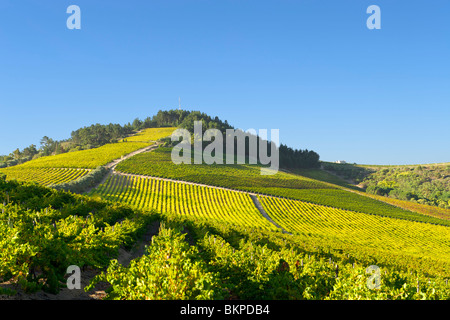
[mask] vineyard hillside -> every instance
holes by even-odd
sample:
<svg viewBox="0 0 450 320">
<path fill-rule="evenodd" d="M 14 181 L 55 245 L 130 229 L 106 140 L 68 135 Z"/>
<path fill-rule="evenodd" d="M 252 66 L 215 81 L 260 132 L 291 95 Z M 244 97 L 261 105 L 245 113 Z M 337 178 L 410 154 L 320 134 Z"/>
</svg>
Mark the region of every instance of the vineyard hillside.
<svg viewBox="0 0 450 320">
<path fill-rule="evenodd" d="M 148 128 L 128 137 L 117 143 L 109 143 L 97 148 L 70 152 L 49 156 L 41 157 L 16 166 L 0 169 L 0 173 L 5 174 L 8 181 L 14 179 L 19 181 L 34 182 L 45 185 L 67 183 L 81 178 L 94 169 L 122 159 L 126 156 L 135 152 L 153 145 L 160 139 L 169 136 L 177 128 L 171 127 L 165 128 Z"/>
<path fill-rule="evenodd" d="M 174 164 L 171 159 L 171 149 L 161 147 L 152 152 L 136 155 L 118 164 L 115 171 L 123 173 L 171 179 L 227 188 L 242 191 L 275 196 L 304 201 L 321 205 L 365 213 L 439 224 L 450 225 L 450 221 L 446 221 L 440 217 L 396 206 L 344 187 L 328 182 L 306 177 L 307 172 L 310 171 L 317 176 L 316 169 L 295 171 L 303 175 L 280 171 L 273 175 L 260 175 L 260 166 L 244 164 L 225 165 L 189 164 Z"/>
<path fill-rule="evenodd" d="M 171 160 L 171 143 L 166 139 L 176 127 L 150 128 L 116 142 L 96 148 L 40 158 L 0 171 L 0 292 L 13 299 L 18 291 L 31 295 L 41 291 L 57 295 L 63 292 L 67 266 L 74 265 L 96 271 L 78 298 L 133 299 L 450 299 L 450 221 L 445 213 L 432 215 L 425 209 L 387 201 L 367 194 L 335 176 L 316 168 L 282 168 L 274 175 L 261 175 L 261 165 L 237 164 L 232 165 L 174 164 Z M 99 172 L 101 180 L 93 180 L 88 190 L 75 193 L 61 187 L 82 181 Z M 375 268 L 379 281 L 376 291 L 368 285 L 368 267 Z"/>
</svg>

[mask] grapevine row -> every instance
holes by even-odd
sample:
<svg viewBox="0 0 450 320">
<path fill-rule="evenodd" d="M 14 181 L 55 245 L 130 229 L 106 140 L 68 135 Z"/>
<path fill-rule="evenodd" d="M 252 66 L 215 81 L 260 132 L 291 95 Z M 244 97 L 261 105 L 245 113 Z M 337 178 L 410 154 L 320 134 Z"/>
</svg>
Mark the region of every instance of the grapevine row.
<svg viewBox="0 0 450 320">
<path fill-rule="evenodd" d="M 15 180 L 27 182 L 36 182 L 43 185 L 58 184 L 72 181 L 82 177 L 89 173 L 90 170 L 86 169 L 58 168 L 20 168 L 13 167 L 5 169 L 1 171 L 6 174 L 8 180 Z"/>
</svg>

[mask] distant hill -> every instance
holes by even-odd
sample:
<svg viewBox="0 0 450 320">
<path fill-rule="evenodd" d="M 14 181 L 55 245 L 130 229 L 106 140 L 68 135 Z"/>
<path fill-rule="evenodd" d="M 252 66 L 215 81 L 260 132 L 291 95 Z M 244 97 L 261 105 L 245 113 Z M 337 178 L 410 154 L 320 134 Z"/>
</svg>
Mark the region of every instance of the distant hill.
<svg viewBox="0 0 450 320">
<path fill-rule="evenodd" d="M 446 163 L 422 165 L 384 166 L 322 163 L 324 169 L 332 172 L 346 179 L 352 180 L 368 193 L 378 195 L 389 197 L 395 199 L 412 201 L 416 203 L 437 206 L 443 208 L 450 208 L 450 163 Z"/>
</svg>

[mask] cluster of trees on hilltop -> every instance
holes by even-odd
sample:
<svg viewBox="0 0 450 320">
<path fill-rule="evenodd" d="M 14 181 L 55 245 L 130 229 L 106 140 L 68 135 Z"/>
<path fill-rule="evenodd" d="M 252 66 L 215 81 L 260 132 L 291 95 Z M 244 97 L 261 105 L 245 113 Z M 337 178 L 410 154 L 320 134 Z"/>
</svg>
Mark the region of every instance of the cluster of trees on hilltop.
<svg viewBox="0 0 450 320">
<path fill-rule="evenodd" d="M 191 112 L 179 110 L 171 110 L 169 111 L 160 111 L 156 116 L 162 123 L 173 126 L 178 126 L 187 130 L 192 133 L 194 132 L 194 121 L 202 121 L 202 134 L 208 129 L 217 129 L 223 133 L 224 148 L 223 153 L 226 153 L 225 143 L 226 139 L 226 129 L 235 129 L 226 120 L 224 121 L 220 120 L 217 116 L 213 118 L 206 114 L 196 111 Z M 315 168 L 320 167 L 319 156 L 317 153 L 311 150 L 307 150 L 293 149 L 282 144 L 279 147 L 280 167 L 287 168 Z M 248 144 L 245 145 L 245 156 L 248 157 L 250 153 Z M 267 150 L 269 156 L 271 149 L 270 142 L 268 142 Z M 237 147 L 235 143 L 234 154 L 237 154 Z M 209 144 L 209 142 L 204 142 L 203 147 Z M 258 142 L 258 150 L 260 146 Z"/>
<path fill-rule="evenodd" d="M 217 129 L 224 133 L 228 129 L 233 129 L 233 127 L 228 124 L 227 120 L 223 121 L 218 118 L 217 116 L 213 118 L 204 113 L 201 113 L 197 111 L 193 111 L 184 117 L 179 126 L 179 127 L 184 128 L 192 132 L 194 131 L 194 121 L 202 121 L 202 128 L 203 132 L 209 129 Z"/>
<path fill-rule="evenodd" d="M 280 167 L 289 168 L 316 168 L 320 167 L 320 158 L 319 154 L 311 150 L 293 149 L 285 145 L 281 144 L 279 148 L 280 158 Z"/>
<path fill-rule="evenodd" d="M 119 124 L 111 124 L 105 125 L 97 124 L 82 128 L 72 132 L 70 141 L 73 145 L 82 149 L 102 146 L 103 145 L 109 143 L 113 143 L 134 133 L 137 131 L 148 128 L 169 127 L 182 127 L 188 123 L 193 123 L 193 120 L 198 118 L 207 119 L 208 115 L 198 112 L 193 112 L 182 110 L 174 110 L 164 111 L 160 110 L 157 114 L 151 117 L 147 117 L 143 120 L 136 118 L 133 121 L 122 126 Z M 220 122 L 217 117 L 217 122 Z"/>
<path fill-rule="evenodd" d="M 178 127 L 183 121 L 191 112 L 184 110 L 170 110 L 166 111 L 160 110 L 152 117 L 148 117 L 144 120 L 142 124 L 144 128 L 159 127 Z"/>
<path fill-rule="evenodd" d="M 107 125 L 96 124 L 76 130 L 71 133 L 71 139 L 72 145 L 77 146 L 83 149 L 87 149 L 104 145 L 108 143 L 112 143 L 116 142 L 120 139 L 132 134 L 135 130 L 139 129 L 139 125 L 137 128 L 129 124 L 122 126 L 119 124 L 113 124 L 111 123 Z"/>
<path fill-rule="evenodd" d="M 193 133 L 194 127 L 194 121 L 203 121 L 203 131 L 212 128 L 216 128 L 223 132 L 227 129 L 232 129 L 233 127 L 229 125 L 227 121 L 220 120 L 217 116 L 213 118 L 206 114 L 198 111 L 174 110 L 170 110 L 166 111 L 160 110 L 157 114 L 152 117 L 148 117 L 142 121 L 138 117 L 133 121 L 132 126 L 135 128 L 141 129 L 159 127 L 177 127 L 184 128 Z"/>
</svg>

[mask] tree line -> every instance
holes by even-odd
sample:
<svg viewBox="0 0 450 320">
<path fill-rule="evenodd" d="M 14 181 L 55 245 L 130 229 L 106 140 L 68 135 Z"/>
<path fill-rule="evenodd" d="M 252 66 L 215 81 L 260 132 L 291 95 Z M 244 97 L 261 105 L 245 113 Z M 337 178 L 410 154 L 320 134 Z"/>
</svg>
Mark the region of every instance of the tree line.
<svg viewBox="0 0 450 320">
<path fill-rule="evenodd" d="M 196 111 L 188 112 L 180 110 L 172 110 L 168 111 L 160 111 L 156 116 L 158 120 L 165 124 L 172 126 L 176 126 L 187 129 L 189 132 L 194 133 L 194 121 L 202 121 L 202 133 L 203 135 L 207 129 L 217 129 L 223 133 L 223 141 L 226 141 L 226 129 L 236 129 L 228 123 L 227 120 L 222 121 L 217 116 L 213 118 L 206 114 Z M 294 149 L 282 144 L 278 148 L 280 160 L 280 167 L 292 169 L 299 168 L 316 168 L 320 167 L 319 154 L 311 150 Z M 271 147 L 272 142 L 266 141 L 267 145 L 266 149 L 269 157 L 271 155 L 272 145 Z M 250 147 L 247 142 L 245 145 L 245 155 L 247 159 L 250 154 Z M 234 151 L 233 149 L 234 154 L 237 154 L 237 138 L 235 138 Z M 256 153 L 259 154 L 260 143 L 258 138 L 257 150 Z M 211 142 L 203 142 L 203 148 L 207 146 Z M 224 143 L 223 155 L 225 155 L 227 151 Z"/>
</svg>

